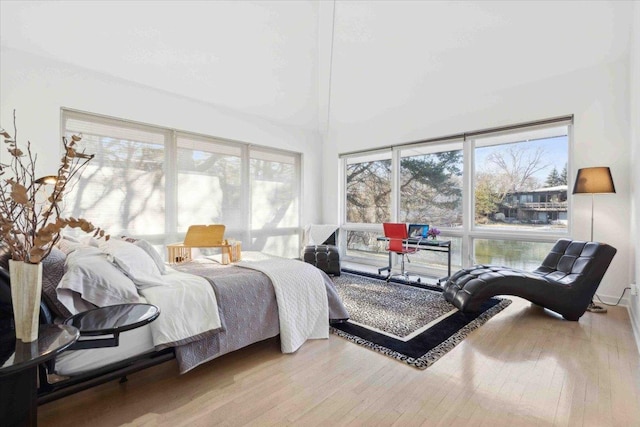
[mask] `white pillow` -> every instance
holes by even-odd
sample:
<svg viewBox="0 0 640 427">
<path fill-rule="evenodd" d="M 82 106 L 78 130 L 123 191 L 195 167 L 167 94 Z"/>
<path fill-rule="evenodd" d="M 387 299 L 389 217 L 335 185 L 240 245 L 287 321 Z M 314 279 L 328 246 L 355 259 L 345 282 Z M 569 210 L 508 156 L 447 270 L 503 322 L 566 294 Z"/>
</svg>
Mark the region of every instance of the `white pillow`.
<svg viewBox="0 0 640 427">
<path fill-rule="evenodd" d="M 137 287 L 141 288 L 149 286 L 158 286 L 163 284 L 161 273 L 153 259 L 149 256 L 145 250 L 131 243 L 117 239 L 111 239 L 100 244 L 100 248 L 116 266 L 130 278 L 134 282 Z"/>
<path fill-rule="evenodd" d="M 88 246 L 99 247 L 100 241 L 96 238 L 95 238 L 90 235 L 86 235 L 88 236 L 83 236 L 78 239 L 80 243 L 81 243 Z"/>
<path fill-rule="evenodd" d="M 79 239 L 71 235 L 67 234 L 68 233 L 64 231 L 60 233 L 60 236 L 61 238 L 72 242 L 79 243 Z M 68 229 L 67 230 L 68 232 Z"/>
<path fill-rule="evenodd" d="M 57 246 L 65 255 L 69 255 L 72 252 L 79 248 L 85 247 L 87 246 L 77 241 L 66 239 L 68 238 L 63 238 L 58 241 Z"/>
<path fill-rule="evenodd" d="M 159 270 L 162 275 L 166 274 L 166 265 L 163 260 L 161 256 L 151 243 L 143 239 L 140 239 L 123 235 L 125 236 L 121 236 L 121 239 L 127 242 L 132 243 L 137 246 L 143 249 L 154 261 Z"/>
<path fill-rule="evenodd" d="M 73 314 L 92 308 L 92 305 L 103 306 L 127 303 L 145 302 L 138 293 L 135 284 L 107 259 L 106 255 L 97 248 L 93 247 L 83 246 L 70 253 L 66 258 L 65 267 L 65 272 L 56 290 L 59 301 Z"/>
</svg>

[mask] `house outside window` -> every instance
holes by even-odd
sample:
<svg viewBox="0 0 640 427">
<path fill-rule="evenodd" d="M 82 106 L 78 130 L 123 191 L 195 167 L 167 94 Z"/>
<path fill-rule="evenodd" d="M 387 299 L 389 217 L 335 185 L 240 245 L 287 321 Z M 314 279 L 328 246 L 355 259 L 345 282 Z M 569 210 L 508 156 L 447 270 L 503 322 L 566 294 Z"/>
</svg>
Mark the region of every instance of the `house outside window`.
<svg viewBox="0 0 640 427">
<path fill-rule="evenodd" d="M 556 126 L 547 128 L 512 132 L 495 136 L 482 136 L 469 140 L 474 148 L 474 223 L 476 227 L 488 229 L 508 228 L 512 229 L 548 231 L 554 229 L 566 230 L 568 225 L 567 182 L 568 154 L 568 126 Z"/>
</svg>

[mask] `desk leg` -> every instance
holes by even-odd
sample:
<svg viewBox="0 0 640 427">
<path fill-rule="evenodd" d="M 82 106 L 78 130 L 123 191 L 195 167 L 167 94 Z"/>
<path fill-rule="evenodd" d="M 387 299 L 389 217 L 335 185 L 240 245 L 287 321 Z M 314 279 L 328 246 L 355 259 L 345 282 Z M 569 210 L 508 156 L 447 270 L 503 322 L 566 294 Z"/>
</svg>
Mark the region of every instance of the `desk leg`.
<svg viewBox="0 0 640 427">
<path fill-rule="evenodd" d="M 3 397 L 0 400 L 0 415 L 1 419 L 0 424 L 10 426 L 37 426 L 37 365 L 11 375 L 0 378 L 0 395 Z"/>
<path fill-rule="evenodd" d="M 447 248 L 447 271 L 448 273 L 446 277 L 444 277 L 437 279 L 437 285 L 442 287 L 447 280 L 451 277 L 451 248 L 450 244 Z"/>
</svg>

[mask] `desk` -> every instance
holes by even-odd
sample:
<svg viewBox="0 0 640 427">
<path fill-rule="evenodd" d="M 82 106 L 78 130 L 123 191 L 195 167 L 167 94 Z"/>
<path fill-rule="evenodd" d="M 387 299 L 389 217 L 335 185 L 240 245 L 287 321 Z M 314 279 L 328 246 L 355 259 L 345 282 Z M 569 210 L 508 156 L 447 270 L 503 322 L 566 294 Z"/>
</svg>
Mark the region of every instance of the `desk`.
<svg viewBox="0 0 640 427">
<path fill-rule="evenodd" d="M 38 365 L 51 359 L 74 343 L 78 339 L 79 333 L 77 329 L 71 326 L 55 325 L 42 325 L 39 330 L 37 339 L 32 342 L 25 343 L 20 340 L 16 340 L 14 331 L 10 330 L 0 332 L 0 397 L 0 424 L 8 426 L 37 426 L 37 377 Z"/>
<path fill-rule="evenodd" d="M 438 282 L 441 282 L 451 276 L 451 240 L 442 240 L 424 239 L 416 243 L 409 243 L 405 246 L 412 248 L 416 248 L 419 250 L 425 250 L 437 252 L 443 252 L 447 253 L 447 277 L 439 279 Z M 392 256 L 393 252 L 389 252 L 389 266 L 378 269 L 378 274 L 382 274 L 382 271 L 388 271 L 391 275 L 392 261 Z M 389 239 L 383 236 L 377 238 L 378 241 L 388 241 Z"/>
</svg>

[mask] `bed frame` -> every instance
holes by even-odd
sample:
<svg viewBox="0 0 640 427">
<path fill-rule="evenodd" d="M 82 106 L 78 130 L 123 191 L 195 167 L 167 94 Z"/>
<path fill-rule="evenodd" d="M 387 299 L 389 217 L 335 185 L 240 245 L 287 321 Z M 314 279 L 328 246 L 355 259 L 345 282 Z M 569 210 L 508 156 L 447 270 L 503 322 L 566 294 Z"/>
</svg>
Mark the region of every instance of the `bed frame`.
<svg viewBox="0 0 640 427">
<path fill-rule="evenodd" d="M 174 348 L 167 348 L 162 350 L 150 352 L 107 365 L 89 372 L 70 377 L 54 382 L 49 382 L 49 375 L 54 369 L 55 359 L 40 365 L 39 371 L 38 404 L 43 404 L 95 386 L 117 379 L 122 383 L 127 381 L 127 375 L 165 362 L 175 358 Z M 14 330 L 13 311 L 11 297 L 10 277 L 7 266 L 8 254 L 5 247 L 1 244 L 0 253 L 0 331 Z M 53 324 L 53 313 L 44 300 L 40 301 L 40 324 Z"/>
</svg>

